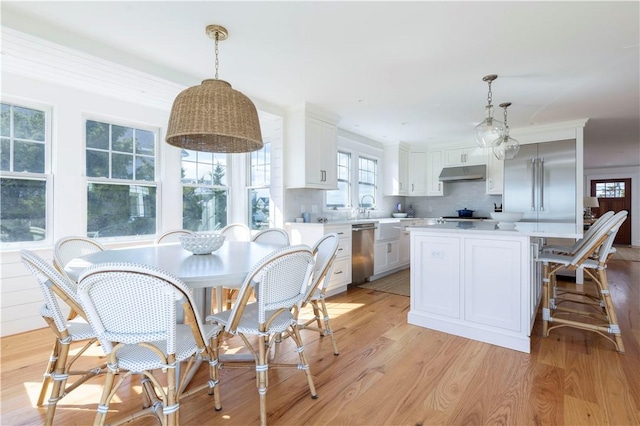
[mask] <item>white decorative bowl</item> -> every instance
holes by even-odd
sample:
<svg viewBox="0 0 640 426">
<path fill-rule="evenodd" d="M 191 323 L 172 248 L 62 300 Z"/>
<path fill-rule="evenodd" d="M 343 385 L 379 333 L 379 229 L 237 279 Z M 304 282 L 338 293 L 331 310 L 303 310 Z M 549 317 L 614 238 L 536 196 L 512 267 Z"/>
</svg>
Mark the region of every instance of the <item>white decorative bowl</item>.
<svg viewBox="0 0 640 426">
<path fill-rule="evenodd" d="M 209 254 L 219 249 L 223 244 L 226 237 L 223 235 L 211 233 L 201 233 L 203 234 L 180 235 L 179 238 L 181 245 L 184 249 L 196 255 Z"/>
<path fill-rule="evenodd" d="M 502 224 L 513 224 L 521 220 L 524 215 L 524 212 L 492 212 L 491 215 L 492 219 L 496 220 L 500 222 L 499 227 Z"/>
<path fill-rule="evenodd" d="M 407 217 L 407 213 L 392 213 L 392 216 L 395 218 L 405 218 Z"/>
</svg>

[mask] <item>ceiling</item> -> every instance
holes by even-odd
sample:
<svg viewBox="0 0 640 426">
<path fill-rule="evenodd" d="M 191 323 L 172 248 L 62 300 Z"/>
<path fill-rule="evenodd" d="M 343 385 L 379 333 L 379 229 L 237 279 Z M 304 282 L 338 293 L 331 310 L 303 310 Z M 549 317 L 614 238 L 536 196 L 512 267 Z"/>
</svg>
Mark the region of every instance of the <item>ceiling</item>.
<svg viewBox="0 0 640 426">
<path fill-rule="evenodd" d="M 588 118 L 585 134 L 585 167 L 640 165 L 640 2 L 620 2 L 417 2 L 376 1 L 326 2 L 288 1 L 279 2 L 153 1 L 108 2 L 2 1 L 2 25 L 25 32 L 188 87 L 214 75 L 214 42 L 204 34 L 207 24 L 221 24 L 229 30 L 229 39 L 220 43 L 220 77 L 256 101 L 287 109 L 309 102 L 340 115 L 340 127 L 384 144 L 401 141 L 413 144 L 470 143 L 474 125 L 482 121 L 487 98 L 487 85 L 481 78 L 489 73 L 500 75 L 493 85 L 493 103 L 512 102 L 508 117 L 511 129 Z M 502 110 L 496 107 L 496 116 L 502 117 Z"/>
</svg>

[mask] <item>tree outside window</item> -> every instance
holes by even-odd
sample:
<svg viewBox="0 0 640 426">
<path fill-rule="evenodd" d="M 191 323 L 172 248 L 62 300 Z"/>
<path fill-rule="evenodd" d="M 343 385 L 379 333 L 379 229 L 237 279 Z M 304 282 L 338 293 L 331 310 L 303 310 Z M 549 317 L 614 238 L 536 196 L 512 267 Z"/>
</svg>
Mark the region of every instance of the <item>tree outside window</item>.
<svg viewBox="0 0 640 426">
<path fill-rule="evenodd" d="M 86 120 L 86 173 L 88 181 L 87 194 L 87 235 L 93 237 L 115 237 L 141 235 L 152 235 L 156 233 L 157 211 L 157 188 L 155 162 L 157 131 L 124 126 L 91 120 Z"/>
<path fill-rule="evenodd" d="M 250 153 L 249 156 L 248 190 L 249 226 L 251 230 L 260 230 L 269 228 L 270 224 L 270 193 L 271 143 L 266 141 L 262 149 Z"/>
<path fill-rule="evenodd" d="M 47 238 L 47 184 L 49 177 L 46 173 L 46 151 L 48 142 L 47 121 L 47 113 L 44 111 L 6 103 L 1 103 L 0 108 L 0 243 L 38 241 Z"/>
<path fill-rule="evenodd" d="M 227 225 L 227 208 L 228 198 L 227 175 L 227 155 L 223 154 L 183 150 L 182 169 L 183 197 L 183 228 L 194 231 L 211 231 L 222 228 Z"/>
</svg>

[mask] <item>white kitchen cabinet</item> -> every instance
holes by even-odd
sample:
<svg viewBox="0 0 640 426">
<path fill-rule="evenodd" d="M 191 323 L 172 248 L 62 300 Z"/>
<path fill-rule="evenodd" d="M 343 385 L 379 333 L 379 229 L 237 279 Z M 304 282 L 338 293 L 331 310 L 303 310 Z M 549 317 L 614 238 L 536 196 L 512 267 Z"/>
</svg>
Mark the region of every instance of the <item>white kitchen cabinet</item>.
<svg viewBox="0 0 640 426">
<path fill-rule="evenodd" d="M 497 235 L 465 233 L 457 230 L 449 232 L 419 228 L 411 232 L 411 309 L 408 317 L 409 323 L 525 352 L 530 352 L 530 333 L 539 300 L 538 282 L 532 285 L 531 262 L 535 262 L 534 250 L 527 235 Z"/>
<path fill-rule="evenodd" d="M 474 147 L 463 147 L 444 150 L 444 167 L 457 166 L 462 166 L 487 164 L 486 150 L 476 146 Z"/>
<path fill-rule="evenodd" d="M 374 275 L 378 275 L 396 268 L 400 266 L 399 248 L 400 244 L 399 237 L 398 239 L 376 242 L 374 248 Z"/>
<path fill-rule="evenodd" d="M 427 196 L 427 182 L 428 158 L 426 150 L 416 151 L 409 151 L 409 179 L 408 177 L 409 185 L 409 196 Z"/>
<path fill-rule="evenodd" d="M 305 244 L 312 247 L 321 237 L 328 233 L 336 233 L 339 237 L 337 253 L 327 291 L 328 296 L 345 291 L 352 280 L 352 230 L 350 224 L 293 223 L 290 222 L 285 224 L 285 228 L 289 235 L 291 244 Z"/>
<path fill-rule="evenodd" d="M 337 118 L 325 112 L 321 114 L 319 109 L 307 105 L 305 109 L 294 112 L 287 117 L 286 166 L 286 187 L 291 188 L 337 189 Z"/>
<path fill-rule="evenodd" d="M 409 165 L 409 146 L 401 143 L 396 145 L 389 145 L 384 147 L 384 159 L 383 166 L 384 170 L 383 179 L 383 192 L 385 196 L 393 196 L 398 195 L 405 196 L 409 195 L 408 175 Z"/>
<path fill-rule="evenodd" d="M 442 170 L 442 160 L 443 154 L 442 150 L 429 150 L 428 153 L 427 178 L 427 196 L 443 196 L 443 182 L 439 181 L 439 176 Z"/>
<path fill-rule="evenodd" d="M 486 187 L 486 193 L 490 195 L 502 195 L 503 191 L 504 161 L 497 159 L 493 153 L 492 148 L 487 148 L 487 164 Z"/>
</svg>

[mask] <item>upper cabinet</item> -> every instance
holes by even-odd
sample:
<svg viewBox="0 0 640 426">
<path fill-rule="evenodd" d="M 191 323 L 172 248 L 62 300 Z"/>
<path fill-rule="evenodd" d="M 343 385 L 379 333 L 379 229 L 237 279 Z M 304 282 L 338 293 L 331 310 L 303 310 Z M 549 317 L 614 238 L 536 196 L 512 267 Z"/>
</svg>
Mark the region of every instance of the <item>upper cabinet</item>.
<svg viewBox="0 0 640 426">
<path fill-rule="evenodd" d="M 409 196 L 427 196 L 427 168 L 428 161 L 427 150 L 412 150 L 409 153 Z"/>
<path fill-rule="evenodd" d="M 486 164 L 487 160 L 485 148 L 476 147 L 463 147 L 444 150 L 444 167 L 457 166 L 462 166 Z"/>
<path fill-rule="evenodd" d="M 430 149 L 428 151 L 427 180 L 427 196 L 443 196 L 443 183 L 438 179 L 443 166 L 443 151 L 439 149 Z"/>
<path fill-rule="evenodd" d="M 400 195 L 405 196 L 409 195 L 408 175 L 409 163 L 409 145 L 400 143 L 396 145 L 389 145 L 384 147 L 384 159 L 383 194 L 386 196 Z"/>
<path fill-rule="evenodd" d="M 332 113 L 309 104 L 306 104 L 304 108 L 293 112 L 287 116 L 286 125 L 286 188 L 337 189 L 337 130 L 338 116 Z"/>
</svg>

